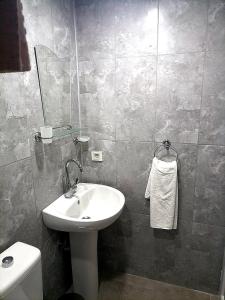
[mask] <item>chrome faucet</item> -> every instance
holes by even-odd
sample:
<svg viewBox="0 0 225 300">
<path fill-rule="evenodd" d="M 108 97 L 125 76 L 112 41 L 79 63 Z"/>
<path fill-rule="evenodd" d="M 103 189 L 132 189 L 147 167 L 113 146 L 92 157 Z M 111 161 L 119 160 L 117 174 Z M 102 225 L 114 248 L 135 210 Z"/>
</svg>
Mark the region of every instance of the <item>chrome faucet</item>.
<svg viewBox="0 0 225 300">
<path fill-rule="evenodd" d="M 83 170 L 82 166 L 81 165 L 78 160 L 73 159 L 69 159 L 66 163 L 65 165 L 66 177 L 68 191 L 65 193 L 65 197 L 68 198 L 72 198 L 76 192 L 77 190 L 77 184 L 79 183 L 79 179 L 78 176 L 75 180 L 74 184 L 72 184 L 70 179 L 69 172 L 68 168 L 69 168 L 70 163 L 74 163 L 79 169 L 81 173 Z"/>
</svg>

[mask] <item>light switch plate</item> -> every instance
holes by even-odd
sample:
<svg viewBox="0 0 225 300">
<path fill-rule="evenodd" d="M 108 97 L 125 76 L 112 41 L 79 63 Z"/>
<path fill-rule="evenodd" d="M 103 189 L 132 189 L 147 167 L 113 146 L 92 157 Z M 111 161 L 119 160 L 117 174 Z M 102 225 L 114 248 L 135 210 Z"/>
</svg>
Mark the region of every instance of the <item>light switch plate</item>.
<svg viewBox="0 0 225 300">
<path fill-rule="evenodd" d="M 91 151 L 91 157 L 92 161 L 102 162 L 103 160 L 103 155 L 102 151 Z"/>
</svg>

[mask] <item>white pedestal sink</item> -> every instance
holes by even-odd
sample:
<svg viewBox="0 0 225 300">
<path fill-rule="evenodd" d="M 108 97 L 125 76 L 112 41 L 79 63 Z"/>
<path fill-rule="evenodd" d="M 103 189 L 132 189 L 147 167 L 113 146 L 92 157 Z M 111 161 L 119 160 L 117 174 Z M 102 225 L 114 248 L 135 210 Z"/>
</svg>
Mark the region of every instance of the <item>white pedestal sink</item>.
<svg viewBox="0 0 225 300">
<path fill-rule="evenodd" d="M 102 185 L 82 183 L 78 185 L 78 189 L 75 196 L 69 199 L 64 197 L 64 194 L 43 210 L 43 220 L 47 227 L 61 231 L 66 231 L 70 233 L 71 259 L 73 275 L 73 284 L 74 292 L 76 292 L 83 296 L 87 300 L 97 300 L 98 296 L 98 279 L 97 246 L 97 241 L 98 231 L 112 224 L 121 214 L 125 201 L 124 195 L 119 191 L 111 187 Z"/>
</svg>

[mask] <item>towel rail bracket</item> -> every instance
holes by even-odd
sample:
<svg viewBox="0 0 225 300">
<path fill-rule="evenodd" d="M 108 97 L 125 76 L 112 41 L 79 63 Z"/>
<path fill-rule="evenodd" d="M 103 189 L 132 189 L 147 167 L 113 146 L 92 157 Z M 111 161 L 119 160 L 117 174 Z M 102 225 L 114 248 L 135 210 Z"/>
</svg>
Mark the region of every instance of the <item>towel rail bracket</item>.
<svg viewBox="0 0 225 300">
<path fill-rule="evenodd" d="M 162 144 L 157 147 L 156 148 L 154 152 L 154 156 L 155 158 L 157 154 L 165 149 L 168 151 L 171 149 L 175 152 L 176 156 L 176 160 L 178 160 L 178 153 L 175 148 L 171 146 L 171 142 L 167 139 L 163 141 Z"/>
</svg>

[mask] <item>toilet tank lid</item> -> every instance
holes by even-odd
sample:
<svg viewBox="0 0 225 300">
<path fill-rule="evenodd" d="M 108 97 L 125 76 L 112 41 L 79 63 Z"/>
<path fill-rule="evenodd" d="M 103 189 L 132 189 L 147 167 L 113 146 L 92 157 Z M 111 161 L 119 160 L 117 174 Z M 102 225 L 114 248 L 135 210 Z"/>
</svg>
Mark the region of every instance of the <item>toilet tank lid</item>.
<svg viewBox="0 0 225 300">
<path fill-rule="evenodd" d="M 21 242 L 17 242 L 0 254 L 0 299 L 8 295 L 11 291 L 13 289 L 25 278 L 36 264 L 41 258 L 41 254 L 40 250 L 34 247 Z M 7 268 L 2 267 L 2 259 L 7 256 L 13 256 L 14 260 L 13 264 Z"/>
</svg>

